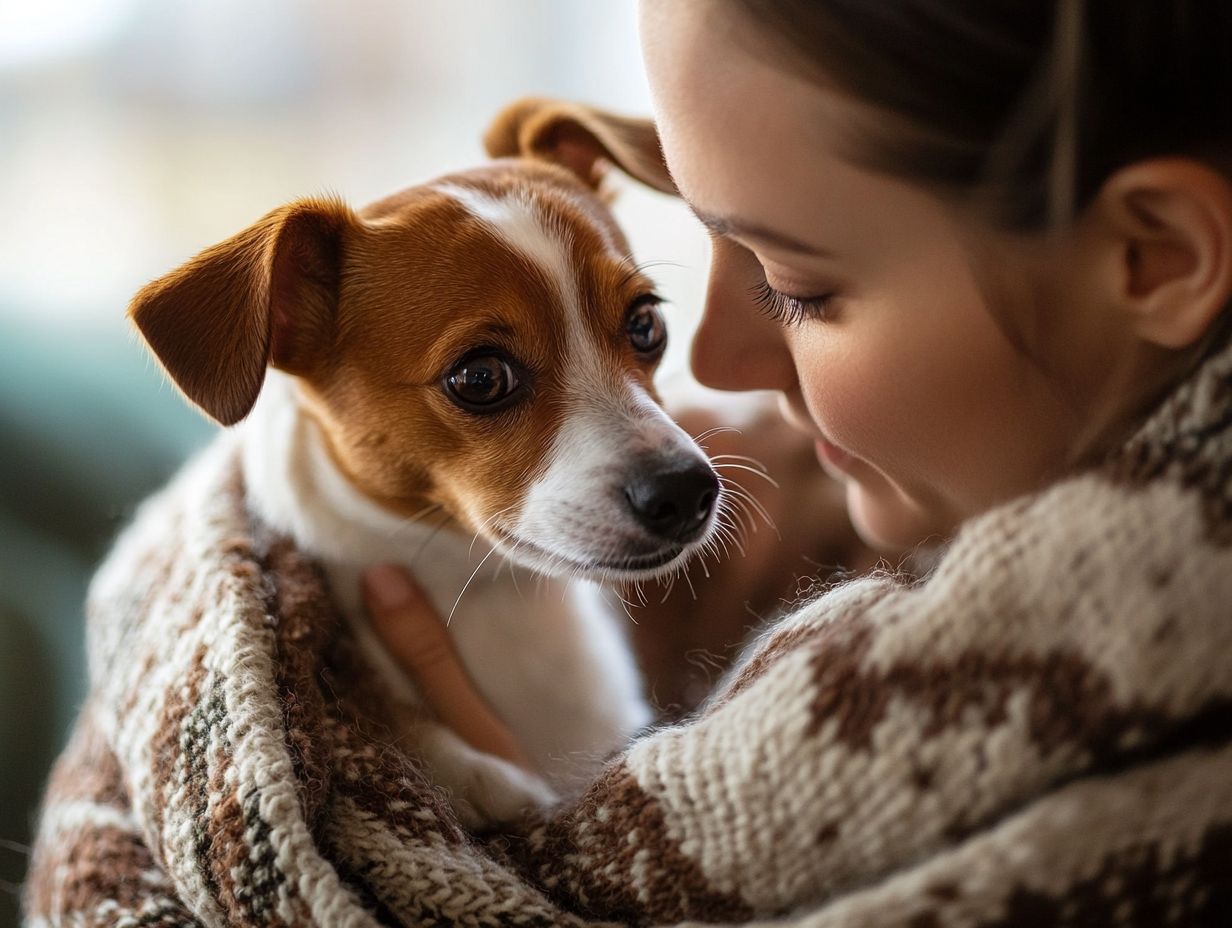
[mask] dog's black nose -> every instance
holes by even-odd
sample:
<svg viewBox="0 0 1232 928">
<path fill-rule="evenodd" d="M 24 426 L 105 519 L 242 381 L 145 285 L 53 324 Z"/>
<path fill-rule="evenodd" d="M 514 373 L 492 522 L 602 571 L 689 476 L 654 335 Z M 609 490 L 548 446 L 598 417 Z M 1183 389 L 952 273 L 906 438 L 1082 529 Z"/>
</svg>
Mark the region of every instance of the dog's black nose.
<svg viewBox="0 0 1232 928">
<path fill-rule="evenodd" d="M 715 474 L 708 464 L 699 462 L 679 468 L 637 474 L 630 479 L 624 489 L 625 496 L 634 515 L 643 527 L 656 536 L 674 541 L 685 541 L 709 518 L 717 500 L 719 485 Z"/>
</svg>

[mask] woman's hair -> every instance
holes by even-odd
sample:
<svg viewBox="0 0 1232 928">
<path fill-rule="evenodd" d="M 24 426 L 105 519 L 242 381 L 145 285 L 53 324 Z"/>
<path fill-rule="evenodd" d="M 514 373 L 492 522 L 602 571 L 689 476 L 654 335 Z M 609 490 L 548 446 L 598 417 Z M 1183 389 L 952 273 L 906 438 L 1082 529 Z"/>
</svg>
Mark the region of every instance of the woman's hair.
<svg viewBox="0 0 1232 928">
<path fill-rule="evenodd" d="M 744 12 L 774 53 L 803 74 L 898 116 L 860 132 L 852 157 L 861 164 L 977 199 L 1001 224 L 1028 231 L 1071 218 L 1117 168 L 1146 157 L 1182 154 L 1225 166 L 1232 143 L 1232 2 L 1225 0 L 758 0 L 728 0 Z"/>
</svg>

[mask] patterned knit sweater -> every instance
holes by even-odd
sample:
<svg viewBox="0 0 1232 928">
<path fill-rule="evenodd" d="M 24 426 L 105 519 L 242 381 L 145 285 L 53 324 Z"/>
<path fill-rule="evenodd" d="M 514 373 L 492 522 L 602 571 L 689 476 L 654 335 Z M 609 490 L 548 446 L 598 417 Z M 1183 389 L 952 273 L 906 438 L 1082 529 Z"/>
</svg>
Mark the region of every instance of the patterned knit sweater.
<svg viewBox="0 0 1232 928">
<path fill-rule="evenodd" d="M 141 511 L 94 582 L 88 611 L 92 692 L 49 786 L 25 897 L 30 925 L 540 925 L 724 923 L 921 928 L 995 926 L 1232 925 L 1232 348 L 1213 357 L 1154 412 L 1135 437 L 1105 463 L 967 523 L 927 579 L 912 584 L 879 575 L 846 583 L 809 602 L 769 631 L 695 718 L 645 735 L 614 759 L 587 792 L 512 836 L 467 835 L 417 763 L 412 726 L 391 716 L 310 559 L 252 522 L 230 446 L 219 443 Z"/>
</svg>

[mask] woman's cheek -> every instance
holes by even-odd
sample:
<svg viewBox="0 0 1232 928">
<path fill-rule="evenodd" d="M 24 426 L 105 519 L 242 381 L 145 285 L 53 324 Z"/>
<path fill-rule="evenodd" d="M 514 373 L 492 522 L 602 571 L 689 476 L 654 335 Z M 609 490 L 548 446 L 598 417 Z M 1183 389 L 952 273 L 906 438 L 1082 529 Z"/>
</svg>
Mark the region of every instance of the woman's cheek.
<svg viewBox="0 0 1232 928">
<path fill-rule="evenodd" d="M 862 332 L 854 321 L 846 332 L 837 325 L 826 331 L 827 322 L 813 323 L 802 326 L 793 351 L 800 376 L 802 393 L 817 426 L 830 442 L 881 471 L 900 471 L 903 457 L 910 458 L 899 445 L 910 435 L 918 401 L 903 369 L 913 363 L 911 357 L 902 357 L 901 338 L 884 345 L 875 331 Z"/>
<path fill-rule="evenodd" d="M 825 468 L 846 483 L 848 508 L 854 527 L 866 543 L 887 554 L 912 547 L 929 538 L 947 535 L 959 521 L 951 485 L 963 424 L 947 413 L 946 407 L 956 405 L 955 390 L 964 379 L 954 369 L 956 359 L 945 357 L 945 345 L 933 344 L 925 333 L 903 332 L 901 325 L 875 326 L 876 318 L 850 319 L 849 328 L 818 326 L 812 333 L 801 330 L 792 340 L 803 396 L 817 426 L 827 438 L 856 459 Z"/>
</svg>

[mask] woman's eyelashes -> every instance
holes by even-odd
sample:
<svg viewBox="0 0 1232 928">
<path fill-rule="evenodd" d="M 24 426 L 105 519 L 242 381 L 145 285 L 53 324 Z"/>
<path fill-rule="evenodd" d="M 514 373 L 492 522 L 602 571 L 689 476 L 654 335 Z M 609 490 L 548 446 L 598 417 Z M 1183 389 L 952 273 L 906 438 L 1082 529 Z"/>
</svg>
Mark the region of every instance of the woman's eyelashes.
<svg viewBox="0 0 1232 928">
<path fill-rule="evenodd" d="M 807 321 L 822 321 L 830 316 L 830 304 L 833 294 L 824 294 L 808 297 L 799 297 L 791 296 L 775 289 L 766 281 L 762 280 L 750 288 L 750 294 L 761 312 L 785 326 L 795 325 Z"/>
</svg>

